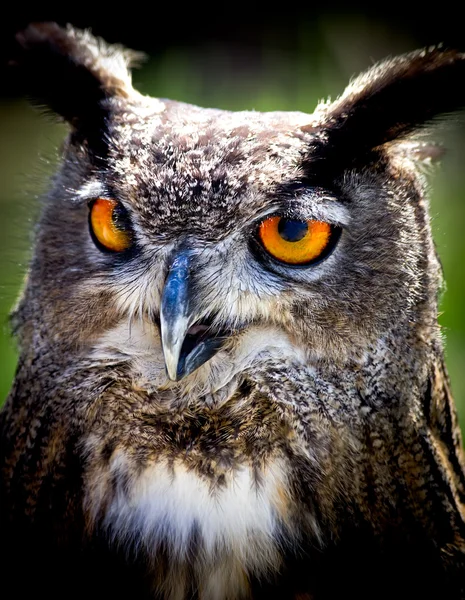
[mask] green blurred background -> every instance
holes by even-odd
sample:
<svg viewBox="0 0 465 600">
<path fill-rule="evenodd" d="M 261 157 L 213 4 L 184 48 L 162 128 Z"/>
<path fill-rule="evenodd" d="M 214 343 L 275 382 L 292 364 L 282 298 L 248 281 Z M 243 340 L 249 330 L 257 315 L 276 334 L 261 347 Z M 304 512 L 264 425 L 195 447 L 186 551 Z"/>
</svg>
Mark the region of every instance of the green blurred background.
<svg viewBox="0 0 465 600">
<path fill-rule="evenodd" d="M 135 2 L 121 14 L 97 16 L 78 8 L 58 13 L 43 8 L 20 12 L 3 22 L 0 32 L 4 62 L 14 32 L 29 21 L 56 20 L 62 23 L 71 22 L 80 27 L 91 27 L 94 33 L 114 42 L 145 51 L 149 57 L 143 68 L 134 73 L 134 85 L 143 93 L 226 109 L 295 110 L 311 112 L 319 99 L 338 96 L 351 77 L 383 57 L 441 42 L 464 49 L 459 16 L 438 9 L 431 15 L 407 13 L 404 5 L 391 5 L 385 11 L 354 4 L 351 9 L 333 4 L 331 13 L 320 7 L 280 7 L 279 13 L 237 4 L 212 8 L 197 5 L 164 7 L 164 13 L 155 18 L 145 15 L 145 5 Z M 66 134 L 66 127 L 42 116 L 21 98 L 8 71 L 3 68 L 0 93 L 0 357 L 0 403 L 8 392 L 15 369 L 16 351 L 8 329 L 7 316 L 17 297 L 26 271 L 40 194 L 46 192 L 48 179 L 58 160 L 60 142 Z M 465 127 L 456 119 L 435 135 L 448 149 L 440 167 L 431 172 L 431 213 L 435 239 L 443 264 L 448 287 L 441 304 L 441 322 L 446 340 L 447 362 L 462 425 L 465 430 L 465 317 L 463 307 L 465 296 L 464 264 L 465 252 L 465 168 Z"/>
</svg>

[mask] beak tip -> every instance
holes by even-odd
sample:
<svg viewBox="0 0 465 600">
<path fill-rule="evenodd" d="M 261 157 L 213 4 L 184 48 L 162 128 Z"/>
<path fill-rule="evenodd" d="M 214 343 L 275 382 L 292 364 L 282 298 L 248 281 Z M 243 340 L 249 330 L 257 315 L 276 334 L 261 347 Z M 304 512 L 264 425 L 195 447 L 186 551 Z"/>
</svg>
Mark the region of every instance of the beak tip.
<svg viewBox="0 0 465 600">
<path fill-rule="evenodd" d="M 169 380 L 174 381 L 172 382 L 177 382 L 179 380 L 176 375 L 173 377 L 172 373 L 170 373 L 166 368 L 166 372 Z"/>
<path fill-rule="evenodd" d="M 168 378 L 172 381 L 179 381 L 180 377 L 179 368 L 179 363 L 178 359 L 174 359 L 174 357 L 165 353 L 165 367 Z"/>
</svg>

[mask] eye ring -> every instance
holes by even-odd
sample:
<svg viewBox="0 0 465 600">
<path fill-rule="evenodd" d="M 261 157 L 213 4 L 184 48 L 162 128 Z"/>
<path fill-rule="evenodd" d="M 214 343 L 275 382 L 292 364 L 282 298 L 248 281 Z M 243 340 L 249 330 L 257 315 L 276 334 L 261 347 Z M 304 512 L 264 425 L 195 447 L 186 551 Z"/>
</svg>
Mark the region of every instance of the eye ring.
<svg viewBox="0 0 465 600">
<path fill-rule="evenodd" d="M 260 245 L 267 255 L 279 263 L 293 267 L 307 267 L 320 262 L 330 255 L 338 242 L 341 232 L 341 228 L 323 221 L 291 219 L 280 215 L 271 215 L 259 223 L 257 233 L 257 239 Z"/>
<path fill-rule="evenodd" d="M 120 202 L 114 199 L 99 197 L 89 203 L 89 227 L 91 236 L 95 244 L 100 250 L 108 252 L 119 253 L 126 251 L 132 246 L 133 240 L 133 233 L 128 212 Z"/>
</svg>

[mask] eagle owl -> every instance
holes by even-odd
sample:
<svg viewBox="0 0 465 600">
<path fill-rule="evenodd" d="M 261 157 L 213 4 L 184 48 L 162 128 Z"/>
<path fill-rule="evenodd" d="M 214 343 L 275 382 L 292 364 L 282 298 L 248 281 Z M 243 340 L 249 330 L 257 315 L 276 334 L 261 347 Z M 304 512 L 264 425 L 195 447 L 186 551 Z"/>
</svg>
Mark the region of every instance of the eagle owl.
<svg viewBox="0 0 465 600">
<path fill-rule="evenodd" d="M 44 593 L 49 598 L 125 598 L 167 600 L 324 600 L 346 598 L 465 598 L 465 478 L 461 439 L 447 378 L 437 317 L 441 270 L 431 236 L 423 163 L 437 154 L 436 146 L 417 137 L 433 119 L 464 106 L 465 54 L 433 48 L 385 60 L 354 80 L 337 100 L 320 104 L 312 115 L 296 112 L 228 112 L 143 96 L 132 88 L 129 69 L 138 55 L 77 30 L 48 23 L 32 25 L 17 35 L 13 61 L 27 95 L 68 122 L 71 130 L 62 150 L 62 160 L 43 205 L 26 285 L 12 317 L 21 353 L 14 384 L 1 416 L 1 466 L 2 586 L 18 599 Z"/>
</svg>

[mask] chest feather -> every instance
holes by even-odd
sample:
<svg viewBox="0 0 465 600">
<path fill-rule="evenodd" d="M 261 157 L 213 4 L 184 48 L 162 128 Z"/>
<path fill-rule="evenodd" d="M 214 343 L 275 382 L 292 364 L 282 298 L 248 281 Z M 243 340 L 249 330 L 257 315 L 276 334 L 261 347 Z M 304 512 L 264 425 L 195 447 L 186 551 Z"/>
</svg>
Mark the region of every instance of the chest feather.
<svg viewBox="0 0 465 600">
<path fill-rule="evenodd" d="M 165 598 L 183 598 L 186 592 L 186 568 L 189 572 L 190 586 L 194 578 L 203 600 L 219 598 L 249 598 L 248 583 L 251 576 L 262 576 L 280 570 L 282 549 L 287 543 L 292 544 L 292 508 L 284 462 L 276 460 L 260 471 L 246 465 L 226 471 L 218 478 L 213 479 L 199 474 L 180 461 L 173 464 L 162 462 L 152 463 L 137 474 L 132 470 L 127 456 L 121 452 L 112 457 L 109 474 L 113 491 L 111 498 L 103 492 L 105 485 L 93 486 L 88 505 L 95 516 L 99 514 L 104 528 L 115 543 L 142 550 L 154 567 L 157 589 L 166 588 Z M 160 573 L 160 554 L 167 558 Z"/>
</svg>

